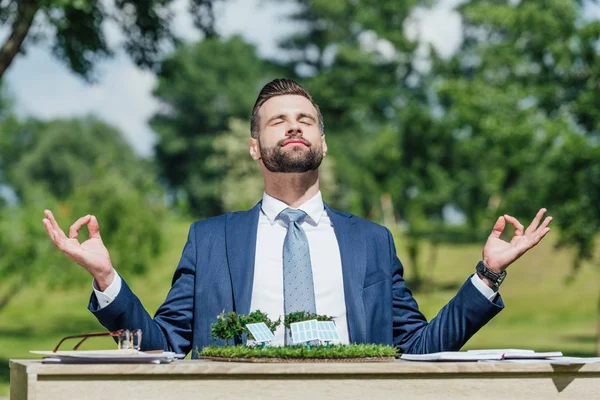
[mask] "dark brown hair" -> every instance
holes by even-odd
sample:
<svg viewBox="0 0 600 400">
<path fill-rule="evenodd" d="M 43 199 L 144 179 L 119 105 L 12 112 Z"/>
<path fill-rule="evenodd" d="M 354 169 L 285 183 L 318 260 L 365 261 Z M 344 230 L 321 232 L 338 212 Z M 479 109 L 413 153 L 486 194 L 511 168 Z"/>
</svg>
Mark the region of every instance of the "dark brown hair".
<svg viewBox="0 0 600 400">
<path fill-rule="evenodd" d="M 323 117 L 317 104 L 313 100 L 310 94 L 299 84 L 293 80 L 285 78 L 280 79 L 276 79 L 268 83 L 261 89 L 252 111 L 251 122 L 251 136 L 258 139 L 260 131 L 259 109 L 266 101 L 274 97 L 282 95 L 299 95 L 308 99 L 316 109 L 318 116 L 318 121 L 321 134 L 324 134 L 324 128 Z"/>
</svg>

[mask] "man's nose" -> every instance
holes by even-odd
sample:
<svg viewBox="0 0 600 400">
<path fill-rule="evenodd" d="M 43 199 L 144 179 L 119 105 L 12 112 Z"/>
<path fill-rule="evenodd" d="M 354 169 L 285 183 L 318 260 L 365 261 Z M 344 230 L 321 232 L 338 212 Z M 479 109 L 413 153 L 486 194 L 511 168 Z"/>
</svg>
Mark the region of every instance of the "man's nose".
<svg viewBox="0 0 600 400">
<path fill-rule="evenodd" d="M 302 135 L 302 130 L 300 124 L 297 122 L 292 122 L 289 126 L 286 134 L 287 136 L 291 136 Z"/>
</svg>

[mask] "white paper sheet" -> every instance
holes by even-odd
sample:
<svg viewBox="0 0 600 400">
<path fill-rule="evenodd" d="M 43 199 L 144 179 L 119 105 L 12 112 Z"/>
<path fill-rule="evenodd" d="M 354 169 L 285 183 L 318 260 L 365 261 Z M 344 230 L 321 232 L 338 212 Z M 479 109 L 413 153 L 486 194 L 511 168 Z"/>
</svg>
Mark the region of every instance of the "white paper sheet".
<svg viewBox="0 0 600 400">
<path fill-rule="evenodd" d="M 468 361 L 491 360 L 502 360 L 502 353 L 487 353 L 483 354 L 466 352 L 436 352 L 438 353 L 420 354 L 401 354 L 400 359 L 411 361 Z"/>
<path fill-rule="evenodd" d="M 55 352 L 49 351 L 29 351 L 32 353 L 46 356 L 42 361 L 49 363 L 169 363 L 177 359 L 184 358 L 185 354 L 178 354 L 171 352 L 158 352 L 148 353 L 132 350 L 98 350 L 94 351 L 59 351 Z"/>
<path fill-rule="evenodd" d="M 402 354 L 400 358 L 409 361 L 488 361 L 511 360 L 531 360 L 548 359 L 552 357 L 557 358 L 562 357 L 562 352 L 536 352 L 532 350 L 522 349 L 483 349 L 481 350 L 471 350 L 464 352 L 443 352 L 424 354 Z"/>
</svg>

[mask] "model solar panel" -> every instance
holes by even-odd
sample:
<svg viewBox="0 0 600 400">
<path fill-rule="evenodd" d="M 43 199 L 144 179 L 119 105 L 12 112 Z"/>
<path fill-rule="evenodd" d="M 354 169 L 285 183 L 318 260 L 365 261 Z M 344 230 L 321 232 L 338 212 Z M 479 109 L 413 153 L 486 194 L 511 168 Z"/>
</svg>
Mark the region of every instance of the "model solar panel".
<svg viewBox="0 0 600 400">
<path fill-rule="evenodd" d="M 322 341 L 334 341 L 341 340 L 340 336 L 333 321 L 318 321 L 317 324 L 319 339 Z"/>
<path fill-rule="evenodd" d="M 292 332 L 292 336 L 293 342 L 297 344 L 319 339 L 317 324 L 317 320 L 311 320 L 302 322 L 292 323 L 290 326 Z"/>
<path fill-rule="evenodd" d="M 269 329 L 266 324 L 261 322 L 262 323 L 257 323 L 247 324 L 246 326 L 250 332 L 253 336 L 256 342 L 265 342 L 273 340 L 275 337 L 273 333 Z"/>
</svg>

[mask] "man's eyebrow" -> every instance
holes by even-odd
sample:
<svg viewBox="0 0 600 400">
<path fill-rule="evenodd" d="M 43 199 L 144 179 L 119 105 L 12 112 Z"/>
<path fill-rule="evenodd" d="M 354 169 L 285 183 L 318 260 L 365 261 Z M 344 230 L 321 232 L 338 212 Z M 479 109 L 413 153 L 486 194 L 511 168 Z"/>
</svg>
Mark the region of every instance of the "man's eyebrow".
<svg viewBox="0 0 600 400">
<path fill-rule="evenodd" d="M 283 114 L 278 114 L 280 115 L 276 115 L 268 119 L 266 123 L 267 125 L 273 121 L 279 119 L 284 119 L 287 117 Z"/>
<path fill-rule="evenodd" d="M 298 119 L 301 119 L 306 118 L 310 119 L 314 122 L 316 123 L 317 122 L 315 117 L 310 114 L 305 113 L 301 113 L 298 115 Z"/>
</svg>

